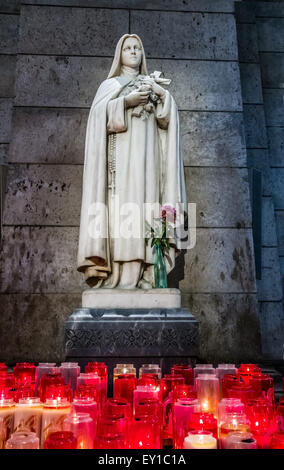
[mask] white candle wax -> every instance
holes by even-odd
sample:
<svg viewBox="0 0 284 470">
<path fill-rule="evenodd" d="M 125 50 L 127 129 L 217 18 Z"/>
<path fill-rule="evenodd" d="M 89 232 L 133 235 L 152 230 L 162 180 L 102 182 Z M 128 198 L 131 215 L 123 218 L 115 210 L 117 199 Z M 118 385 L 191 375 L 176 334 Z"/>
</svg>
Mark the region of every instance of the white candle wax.
<svg viewBox="0 0 284 470">
<path fill-rule="evenodd" d="M 19 404 L 16 404 L 14 419 L 14 432 L 31 432 L 35 433 L 38 438 L 40 438 L 41 428 L 42 410 L 42 406 L 39 398 L 31 398 L 29 399 L 25 399 L 19 400 Z"/>
<path fill-rule="evenodd" d="M 206 432 L 198 432 L 194 433 L 196 432 L 189 433 L 186 437 L 185 436 L 183 448 L 186 449 L 217 449 L 217 440 L 213 437 L 212 433 Z"/>
<path fill-rule="evenodd" d="M 70 403 L 66 402 L 61 402 L 58 400 L 47 400 L 47 402 L 43 404 L 42 420 L 41 439 L 41 448 L 44 448 L 44 443 L 50 433 L 64 430 L 63 429 L 63 423 L 67 415 L 70 413 L 71 409 Z"/>
<path fill-rule="evenodd" d="M 13 429 L 13 425 L 15 405 L 13 401 L 9 399 L 1 399 L 0 402 L 0 421 L 1 425 L 0 434 L 0 449 L 4 449 L 5 447 L 6 442 L 10 437 L 12 433 Z"/>
</svg>

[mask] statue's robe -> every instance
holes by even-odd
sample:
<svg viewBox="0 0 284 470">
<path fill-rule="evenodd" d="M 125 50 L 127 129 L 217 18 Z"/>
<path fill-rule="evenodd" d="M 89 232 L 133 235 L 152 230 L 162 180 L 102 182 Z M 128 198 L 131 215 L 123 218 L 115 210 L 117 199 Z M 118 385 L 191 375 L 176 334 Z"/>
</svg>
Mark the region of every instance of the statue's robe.
<svg viewBox="0 0 284 470">
<path fill-rule="evenodd" d="M 112 270 L 112 263 L 137 260 L 149 266 L 154 264 L 152 249 L 149 242 L 146 246 L 143 230 L 145 225 L 143 203 L 157 203 L 175 206 L 179 203 L 183 203 L 186 210 L 186 198 L 183 163 L 180 146 L 178 110 L 174 100 L 167 90 L 164 102 L 157 105 L 154 113 L 150 113 L 148 119 L 132 116 L 133 108 L 125 110 L 123 94 L 133 78 L 119 76 L 104 81 L 100 86 L 94 99 L 89 115 L 86 135 L 82 201 L 77 269 L 85 273 L 85 279 L 92 286 L 96 273 L 105 279 Z M 140 208 L 140 215 L 136 224 L 134 236 L 129 238 L 121 237 L 114 238 L 114 229 L 119 227 L 118 211 L 114 206 L 111 189 L 109 189 L 108 160 L 112 151 L 115 161 L 115 195 L 119 200 L 119 209 L 126 203 L 135 204 Z M 178 248 L 178 240 L 172 239 L 170 253 L 166 260 L 167 273 L 173 269 L 175 256 Z M 94 235 L 95 212 L 99 202 L 110 210 L 100 212 L 100 231 Z M 142 234 L 137 238 L 137 233 Z"/>
</svg>

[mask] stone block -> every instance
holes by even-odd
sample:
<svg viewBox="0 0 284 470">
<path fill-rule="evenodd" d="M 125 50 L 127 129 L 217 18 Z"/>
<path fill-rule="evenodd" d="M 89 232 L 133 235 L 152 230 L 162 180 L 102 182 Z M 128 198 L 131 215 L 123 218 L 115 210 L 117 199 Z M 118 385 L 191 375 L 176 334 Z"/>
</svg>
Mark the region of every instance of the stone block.
<svg viewBox="0 0 284 470">
<path fill-rule="evenodd" d="M 127 10 L 76 8 L 39 7 L 23 5 L 21 9 L 20 23 L 21 27 L 21 32 L 19 40 L 19 51 L 23 53 L 36 54 L 68 55 L 113 56 L 117 42 L 122 35 L 128 32 L 129 14 Z"/>
<path fill-rule="evenodd" d="M 278 250 L 277 248 L 262 248 L 262 280 L 257 280 L 258 292 L 258 301 L 280 301 L 282 298 L 282 291 L 280 270 Z"/>
<path fill-rule="evenodd" d="M 243 104 L 263 104 L 261 76 L 259 65 L 255 64 L 241 63 L 240 66 L 241 84 L 242 90 Z"/>
<path fill-rule="evenodd" d="M 59 362 L 64 360 L 64 326 L 65 322 L 72 312 L 78 305 L 80 301 L 80 294 L 16 294 L 10 295 L 0 294 L 1 308 L 2 312 L 1 316 L 0 333 L 0 360 L 9 362 L 12 366 L 15 362 L 29 361 L 34 362 Z"/>
<path fill-rule="evenodd" d="M 15 71 L 16 57 L 11 55 L 0 55 L 0 97 L 4 98 L 13 97 L 14 95 L 14 83 Z"/>
<path fill-rule="evenodd" d="M 284 209 L 284 168 L 273 168 L 271 169 L 272 179 L 272 193 L 275 207 L 276 211 L 278 209 Z"/>
<path fill-rule="evenodd" d="M 271 179 L 270 166 L 268 150 L 266 149 L 247 149 L 247 155 L 248 167 L 257 169 L 262 172 L 262 196 L 271 196 L 271 190 L 272 184 Z"/>
<path fill-rule="evenodd" d="M 262 302 L 260 310 L 260 324 L 262 336 L 262 352 L 264 357 L 273 360 L 283 360 L 284 332 L 284 321 L 283 302 Z"/>
<path fill-rule="evenodd" d="M 11 133 L 11 120 L 12 114 L 13 100 L 11 99 L 1 99 L 0 97 L 0 124 L 1 122 L 0 131 L 0 142 L 3 143 L 7 143 L 10 141 Z"/>
<path fill-rule="evenodd" d="M 205 294 L 194 293 L 182 296 L 182 305 L 189 308 L 199 323 L 200 339 L 200 355 L 204 362 L 215 362 L 213 363 L 227 362 L 238 363 L 250 361 L 256 362 L 260 355 L 260 341 L 258 311 L 256 295 L 252 294 L 223 294 L 219 293 Z"/>
<path fill-rule="evenodd" d="M 60 225 L 79 226 L 80 216 L 82 188 L 82 166 L 72 165 L 10 165 L 7 177 L 7 195 L 5 199 L 4 214 L 4 223 L 11 225 Z"/>
<path fill-rule="evenodd" d="M 21 0 L 0 0 L 0 12 L 3 13 L 19 13 L 20 9 Z"/>
<path fill-rule="evenodd" d="M 284 280 L 284 256 L 280 256 L 279 258 L 280 262 L 280 270 L 282 278 L 282 284 Z M 283 289 L 284 291 L 284 288 Z"/>
<path fill-rule="evenodd" d="M 284 72 L 284 52 L 282 53 L 260 53 L 260 61 L 262 77 L 262 83 L 264 88 L 277 88 L 284 89 L 284 78 L 283 80 Z"/>
<path fill-rule="evenodd" d="M 2 268 L 1 293 L 39 293 L 43 292 L 52 293 L 80 293 L 85 286 L 83 282 L 83 275 L 76 270 L 77 253 L 79 232 L 78 228 L 72 227 L 47 227 L 35 226 L 29 227 L 25 226 L 11 227 L 3 226 L 3 233 L 2 248 L 0 254 L 0 260 Z"/>
<path fill-rule="evenodd" d="M 235 10 L 236 22 L 239 23 L 251 24 L 255 23 L 255 15 L 256 7 L 255 2 L 251 3 L 242 1 L 242 2 L 235 3 Z"/>
<path fill-rule="evenodd" d="M 276 223 L 278 239 L 278 246 L 279 254 L 280 256 L 284 256 L 284 212 L 282 211 L 276 211 L 275 213 L 276 219 Z"/>
<path fill-rule="evenodd" d="M 142 38 L 143 44 L 147 57 L 172 58 L 188 59 L 237 60 L 236 33 L 235 19 L 233 15 L 197 13 L 188 13 L 148 11 L 131 11 L 130 14 L 131 33 L 136 33 Z M 222 40 L 226 36 L 226 41 Z"/>
<path fill-rule="evenodd" d="M 283 33 L 284 27 L 284 18 L 257 18 L 257 27 L 259 42 L 259 52 L 284 52 L 284 37 Z"/>
<path fill-rule="evenodd" d="M 7 144 L 0 144 L 0 165 L 5 164 L 7 163 L 8 157 L 9 145 Z"/>
<path fill-rule="evenodd" d="M 128 313 L 136 309 L 140 310 L 141 309 L 180 309 L 181 305 L 181 294 L 179 290 L 174 288 L 146 289 L 111 289 L 101 288 L 99 289 L 86 289 L 82 295 L 82 307 L 85 308 L 94 310 L 117 309 L 128 310 Z"/>
<path fill-rule="evenodd" d="M 280 1 L 270 1 L 254 2 L 257 8 L 257 17 L 270 17 L 275 18 L 280 17 L 284 17 L 284 7 L 283 3 L 279 0 Z"/>
<path fill-rule="evenodd" d="M 273 197 L 262 197 L 262 247 L 277 247 L 276 223 L 274 209 Z"/>
<path fill-rule="evenodd" d="M 108 58 L 74 57 L 21 56 L 18 60 L 17 66 L 16 97 L 16 104 L 22 106 L 31 106 L 84 107 L 90 106 L 99 85 L 106 78 L 110 68 L 112 59 Z M 194 61 L 150 59 L 148 63 L 149 71 L 160 70 L 164 72 L 166 77 L 172 78 L 173 82 L 169 88 L 181 110 L 200 110 L 241 111 L 241 104 L 240 81 L 238 63 L 232 62 Z"/>
<path fill-rule="evenodd" d="M 243 120 L 241 113 L 209 112 L 181 112 L 179 113 L 181 126 L 181 136 L 183 147 L 184 164 L 189 166 L 240 167 L 247 165 L 246 158 L 246 154 L 244 150 L 245 142 Z"/>
<path fill-rule="evenodd" d="M 84 150 L 87 121 L 89 109 L 71 109 L 33 108 L 16 108 L 13 113 L 13 118 L 12 127 L 13 131 L 9 158 L 9 162 L 34 163 L 79 164 L 84 164 Z"/>
<path fill-rule="evenodd" d="M 258 44 L 257 29 L 255 24 L 250 24 L 247 23 L 243 24 L 237 24 L 237 29 L 238 51 L 238 57 L 240 62 L 259 62 L 258 48 Z"/>
<path fill-rule="evenodd" d="M 283 120 L 284 112 L 284 91 L 282 90 L 264 89 L 263 92 L 264 104 L 265 110 L 265 114 L 267 126 L 283 126 L 284 118 Z"/>
<path fill-rule="evenodd" d="M 54 5 L 67 6 L 106 8 L 113 8 L 117 9 L 122 8 L 158 10 L 196 11 L 213 12 L 221 12 L 230 13 L 234 12 L 234 6 L 235 2 L 232 0 L 213 0 L 155 0 L 154 6 L 152 1 L 144 0 L 25 0 L 25 4 L 46 5 L 50 4 Z"/>
<path fill-rule="evenodd" d="M 0 54 L 17 54 L 17 46 L 18 24 L 18 15 L 1 15 L 1 9 L 0 11 Z"/>
<path fill-rule="evenodd" d="M 267 129 L 268 139 L 268 143 L 270 151 L 270 160 L 271 166 L 276 167 L 284 167 L 284 126 L 282 127 L 268 127 Z"/>
<path fill-rule="evenodd" d="M 243 107 L 245 130 L 247 148 L 267 148 L 266 124 L 263 106 L 261 105 L 253 105 L 247 104 Z"/>
<path fill-rule="evenodd" d="M 251 227 L 251 205 L 250 201 L 247 169 L 221 168 L 197 168 L 187 167 L 185 170 L 187 194 L 188 202 L 196 203 L 197 227 L 221 227 L 238 228 Z"/>
<path fill-rule="evenodd" d="M 183 293 L 237 293 L 256 292 L 255 277 L 254 254 L 253 250 L 252 231 L 249 229 L 205 229 L 199 228 L 196 234 L 196 244 L 194 248 L 187 250 L 184 256 L 184 265 L 179 268 L 182 273 L 178 273 L 177 278 L 181 279 L 179 287 Z"/>
</svg>

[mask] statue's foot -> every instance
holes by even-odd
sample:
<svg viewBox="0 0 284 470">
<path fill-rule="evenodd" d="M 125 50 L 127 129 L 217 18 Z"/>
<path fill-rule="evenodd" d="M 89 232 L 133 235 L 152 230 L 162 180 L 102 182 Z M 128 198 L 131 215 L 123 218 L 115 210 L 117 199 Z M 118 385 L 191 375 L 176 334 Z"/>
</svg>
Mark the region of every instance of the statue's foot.
<svg viewBox="0 0 284 470">
<path fill-rule="evenodd" d="M 138 284 L 138 287 L 141 289 L 151 289 L 153 288 L 152 284 L 144 279 L 141 279 Z"/>
</svg>

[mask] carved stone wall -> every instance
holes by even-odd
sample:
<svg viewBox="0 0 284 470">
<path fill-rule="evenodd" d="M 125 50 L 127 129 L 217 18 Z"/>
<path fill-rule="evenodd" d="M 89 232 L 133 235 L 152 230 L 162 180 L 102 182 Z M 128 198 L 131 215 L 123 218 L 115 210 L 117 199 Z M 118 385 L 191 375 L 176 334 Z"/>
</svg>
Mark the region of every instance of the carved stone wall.
<svg viewBox="0 0 284 470">
<path fill-rule="evenodd" d="M 197 245 L 181 259 L 170 279 L 172 287 L 179 281 L 184 307 L 188 307 L 200 322 L 200 347 L 203 360 L 224 361 L 252 360 L 258 357 L 260 343 L 248 171 L 235 11 L 235 2 L 230 0 L 159 0 L 152 2 L 136 0 L 26 0 L 21 4 L 15 80 L 15 97 L 13 103 L 12 134 L 8 157 L 9 167 L 4 216 L 4 231 L 1 254 L 1 287 L 0 360 L 61 360 L 63 353 L 63 325 L 73 310 L 81 306 L 81 293 L 84 288 L 82 275 L 76 272 L 76 265 L 86 122 L 89 109 L 99 83 L 107 77 L 117 40 L 127 31 L 140 34 L 144 44 L 150 71 L 161 70 L 173 80 L 170 90 L 176 99 L 180 113 L 188 201 L 197 203 Z M 1 0 L 0 5 L 8 5 L 12 3 Z"/>
</svg>

